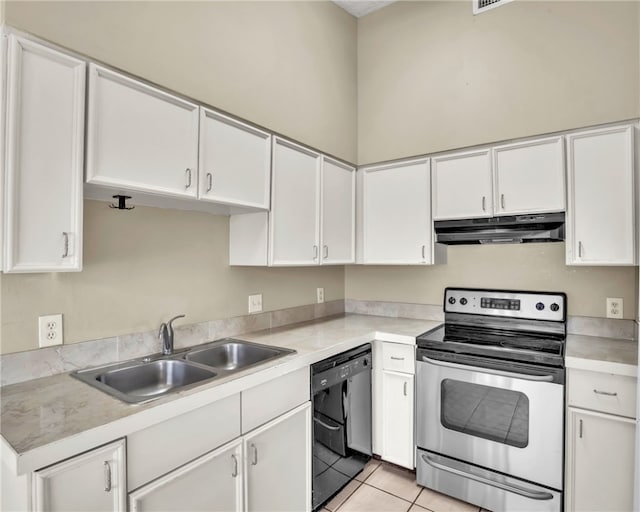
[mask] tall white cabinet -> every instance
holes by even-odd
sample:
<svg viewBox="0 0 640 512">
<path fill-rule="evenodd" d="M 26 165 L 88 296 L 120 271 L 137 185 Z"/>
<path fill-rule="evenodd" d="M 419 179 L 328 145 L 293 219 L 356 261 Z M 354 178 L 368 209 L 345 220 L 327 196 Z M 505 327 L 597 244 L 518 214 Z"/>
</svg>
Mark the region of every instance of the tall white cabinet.
<svg viewBox="0 0 640 512">
<path fill-rule="evenodd" d="M 86 179 L 88 183 L 122 189 L 186 198 L 196 198 L 198 185 L 198 144 L 199 110 L 198 105 L 122 74 L 90 63 L 89 70 L 88 119 L 87 134 L 87 164 Z"/>
<path fill-rule="evenodd" d="M 7 97 L 5 159 L 6 186 L 5 193 L 5 237 L 4 268 L 5 272 L 33 272 L 76 271 L 82 269 L 82 197 L 84 149 L 85 62 L 45 46 L 14 35 L 8 35 Z"/>
<path fill-rule="evenodd" d="M 625 125 L 573 133 L 567 136 L 568 194 L 566 252 L 567 265 L 636 265 L 637 233 L 634 192 L 635 188 L 634 163 L 634 126 Z"/>
</svg>

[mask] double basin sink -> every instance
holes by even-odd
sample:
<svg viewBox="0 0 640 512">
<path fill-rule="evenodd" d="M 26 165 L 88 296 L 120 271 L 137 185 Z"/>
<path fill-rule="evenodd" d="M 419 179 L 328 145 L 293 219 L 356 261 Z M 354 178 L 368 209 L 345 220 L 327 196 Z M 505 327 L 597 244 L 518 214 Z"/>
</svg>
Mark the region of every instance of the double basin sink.
<svg viewBox="0 0 640 512">
<path fill-rule="evenodd" d="M 72 376 L 115 397 L 132 404 L 146 402 L 180 390 L 217 379 L 295 352 L 294 350 L 258 344 L 236 339 L 224 339 L 168 356 L 157 356 L 90 369 L 72 372 Z"/>
</svg>

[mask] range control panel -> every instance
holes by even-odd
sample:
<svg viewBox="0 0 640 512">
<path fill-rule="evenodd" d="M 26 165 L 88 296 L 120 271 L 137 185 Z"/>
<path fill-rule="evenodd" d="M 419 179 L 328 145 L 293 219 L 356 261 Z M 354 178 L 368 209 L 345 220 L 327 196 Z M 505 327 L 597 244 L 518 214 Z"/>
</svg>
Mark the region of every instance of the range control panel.
<svg viewBox="0 0 640 512">
<path fill-rule="evenodd" d="M 560 293 L 534 292 L 449 288 L 445 289 L 444 306 L 445 313 L 463 313 L 552 321 L 564 321 L 566 317 L 566 294 Z"/>
</svg>

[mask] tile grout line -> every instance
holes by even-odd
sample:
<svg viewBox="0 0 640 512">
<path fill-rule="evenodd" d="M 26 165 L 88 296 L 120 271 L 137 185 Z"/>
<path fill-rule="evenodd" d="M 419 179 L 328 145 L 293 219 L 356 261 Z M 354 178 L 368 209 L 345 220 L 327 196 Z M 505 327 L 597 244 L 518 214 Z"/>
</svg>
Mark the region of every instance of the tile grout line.
<svg viewBox="0 0 640 512">
<path fill-rule="evenodd" d="M 332 512 L 339 512 L 340 509 L 357 490 L 361 488 L 361 487 L 380 466 L 381 468 L 382 462 L 379 463 L 374 470 L 364 479 L 366 480 L 361 481 L 354 478 L 354 480 L 359 482 L 359 484 L 354 491 L 333 511 L 329 511 Z M 375 459 L 370 459 L 373 460 Z"/>
</svg>

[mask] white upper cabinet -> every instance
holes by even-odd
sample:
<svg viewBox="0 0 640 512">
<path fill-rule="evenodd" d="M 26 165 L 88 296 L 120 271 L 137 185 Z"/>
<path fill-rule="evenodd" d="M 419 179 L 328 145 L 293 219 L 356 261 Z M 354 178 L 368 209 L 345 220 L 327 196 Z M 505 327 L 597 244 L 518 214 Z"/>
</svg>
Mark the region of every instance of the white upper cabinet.
<svg viewBox="0 0 640 512">
<path fill-rule="evenodd" d="M 509 215 L 565 211 L 565 185 L 563 137 L 555 137 L 493 147 L 494 188 L 495 192 L 494 207 L 495 215 Z"/>
<path fill-rule="evenodd" d="M 116 72 L 91 64 L 89 68 L 89 86 L 87 152 L 87 182 L 127 190 L 135 190 L 163 195 L 197 198 L 198 137 L 199 106 Z"/>
<path fill-rule="evenodd" d="M 429 159 L 419 160 L 364 168 L 358 171 L 362 173 L 362 261 L 366 264 L 426 264 L 433 263 L 433 240 L 430 200 L 430 174 Z"/>
<path fill-rule="evenodd" d="M 635 225 L 634 192 L 634 127 L 626 125 L 574 133 L 567 136 L 568 194 L 566 252 L 566 260 L 568 265 L 634 265 L 635 259 L 637 229 Z"/>
<path fill-rule="evenodd" d="M 444 155 L 432 158 L 433 216 L 434 220 L 489 217 L 493 216 L 493 198 L 492 187 L 491 154 L 489 149 L 484 150 Z"/>
<path fill-rule="evenodd" d="M 8 272 L 44 272 L 82 270 L 82 202 L 85 82 L 85 62 L 15 35 L 9 35 L 8 40 L 7 103 L 5 162 L 6 183 L 5 196 L 4 270 Z"/>
<path fill-rule="evenodd" d="M 354 168 L 323 156 L 322 169 L 322 187 L 321 246 L 322 244 L 321 259 L 322 264 L 346 264 L 355 262 L 355 181 L 356 173 Z"/>
<path fill-rule="evenodd" d="M 276 137 L 273 146 L 272 205 L 270 220 L 270 261 L 272 265 L 316 265 L 320 261 L 319 234 L 318 222 L 320 205 L 318 192 L 320 179 L 321 155 Z"/>
<path fill-rule="evenodd" d="M 271 142 L 271 137 L 269 133 L 250 126 L 208 109 L 200 107 L 200 148 L 199 199 L 227 204 L 260 208 L 269 209 Z"/>
</svg>

